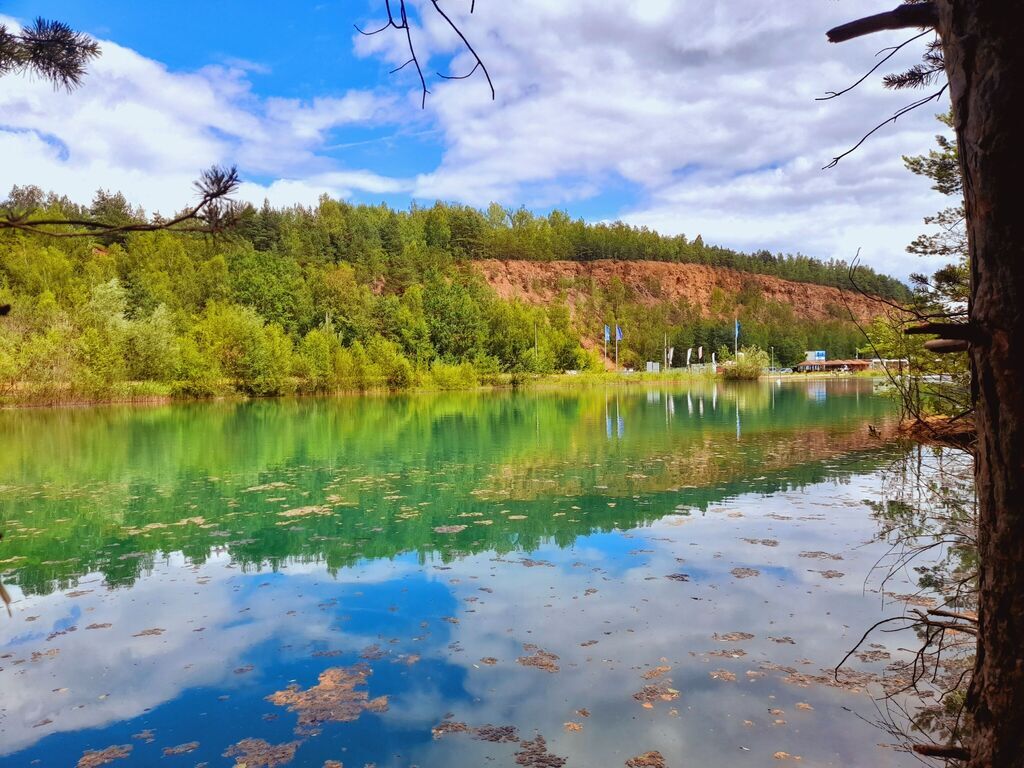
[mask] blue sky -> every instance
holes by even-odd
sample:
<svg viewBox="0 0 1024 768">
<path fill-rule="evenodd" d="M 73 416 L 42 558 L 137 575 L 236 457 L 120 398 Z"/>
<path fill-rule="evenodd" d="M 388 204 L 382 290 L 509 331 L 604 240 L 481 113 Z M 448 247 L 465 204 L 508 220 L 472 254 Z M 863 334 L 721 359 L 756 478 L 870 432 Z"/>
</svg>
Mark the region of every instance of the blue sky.
<svg viewBox="0 0 1024 768">
<path fill-rule="evenodd" d="M 82 199 L 98 186 L 120 189 L 151 211 L 179 206 L 198 170 L 211 162 L 236 163 L 247 181 L 243 197 L 283 204 L 312 204 L 320 194 L 399 206 L 445 198 L 483 207 L 491 201 L 543 211 L 558 207 L 590 220 L 616 219 L 743 249 L 761 249 L 850 259 L 859 246 L 865 262 L 901 277 L 928 267 L 903 249 L 922 228 L 921 218 L 947 203 L 904 169 L 899 156 L 927 151 L 940 127 L 932 116 L 946 105 L 912 114 L 829 172 L 820 167 L 907 100 L 868 83 L 839 102 L 815 102 L 814 96 L 857 79 L 886 39 L 829 47 L 822 32 L 865 8 L 807 0 L 771 10 L 756 0 L 733 0 L 709 6 L 696 0 L 650 0 L 626 7 L 608 0 L 583 0 L 570 6 L 537 0 L 479 0 L 473 17 L 462 0 L 442 3 L 460 22 L 490 68 L 499 94 L 493 103 L 482 78 L 447 83 L 432 76 L 428 107 L 421 111 L 413 72 L 388 73 L 407 56 L 398 34 L 361 39 L 351 25 L 381 18 L 382 0 L 277 3 L 233 0 L 133 3 L 126 0 L 0 0 L 0 14 L 17 23 L 38 15 L 62 20 L 97 37 L 105 49 L 82 90 L 55 96 L 46 84 L 15 76 L 0 80 L 0 152 L 13 160 L 0 166 L 0 188 L 31 182 Z M 466 54 L 433 13 L 413 29 L 428 72 L 468 70 Z"/>
</svg>

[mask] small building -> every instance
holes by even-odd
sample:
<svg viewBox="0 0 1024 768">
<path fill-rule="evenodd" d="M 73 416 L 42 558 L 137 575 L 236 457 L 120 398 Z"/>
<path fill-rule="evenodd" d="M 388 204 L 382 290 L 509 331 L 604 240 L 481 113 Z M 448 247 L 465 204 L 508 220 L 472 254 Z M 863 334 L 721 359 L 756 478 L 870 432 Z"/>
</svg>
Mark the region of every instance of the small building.
<svg viewBox="0 0 1024 768">
<path fill-rule="evenodd" d="M 901 375 L 906 371 L 909 371 L 909 361 L 907 358 L 897 359 L 889 359 L 875 358 L 870 361 L 870 366 L 871 370 L 895 372 Z"/>
<path fill-rule="evenodd" d="M 859 372 L 868 370 L 870 366 L 870 361 L 861 359 L 839 360 L 806 360 L 800 363 L 796 366 L 796 370 L 803 373 L 814 372 Z"/>
</svg>

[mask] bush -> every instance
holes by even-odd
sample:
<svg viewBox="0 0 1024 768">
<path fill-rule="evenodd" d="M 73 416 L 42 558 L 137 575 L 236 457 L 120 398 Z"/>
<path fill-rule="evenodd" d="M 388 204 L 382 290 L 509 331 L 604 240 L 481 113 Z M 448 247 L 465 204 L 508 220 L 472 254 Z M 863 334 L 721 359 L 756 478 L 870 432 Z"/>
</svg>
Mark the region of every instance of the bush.
<svg viewBox="0 0 1024 768">
<path fill-rule="evenodd" d="M 208 355 L 202 353 L 195 340 L 189 336 L 178 340 L 178 366 L 172 391 L 177 394 L 193 397 L 209 397 L 218 394 L 220 388 L 221 372 L 218 363 Z"/>
<path fill-rule="evenodd" d="M 335 334 L 323 329 L 312 329 L 301 341 L 293 361 L 293 373 L 304 381 L 306 391 L 326 391 L 334 387 L 337 383 L 335 363 L 336 353 L 340 349 L 340 344 Z"/>
<path fill-rule="evenodd" d="M 173 378 L 179 364 L 179 354 L 178 343 L 170 314 L 165 305 L 161 304 L 153 312 L 151 316 L 146 319 L 129 323 L 127 327 L 126 367 L 129 378 L 137 381 L 142 380 L 167 381 Z"/>
<path fill-rule="evenodd" d="M 414 382 L 414 373 L 412 365 L 403 354 L 400 347 L 396 343 L 376 334 L 368 343 L 366 351 L 369 359 L 379 372 L 382 384 L 390 389 L 406 389 L 412 386 Z"/>
<path fill-rule="evenodd" d="M 430 374 L 432 384 L 435 388 L 443 390 L 452 390 L 471 389 L 479 386 L 479 378 L 475 368 L 471 363 L 451 364 L 436 360 L 431 367 Z"/>
<path fill-rule="evenodd" d="M 726 363 L 723 369 L 723 377 L 729 380 L 757 380 L 769 366 L 769 354 L 758 347 L 743 347 L 736 359 Z"/>
<path fill-rule="evenodd" d="M 259 396 L 273 396 L 287 393 L 292 388 L 288 376 L 291 369 L 292 341 L 276 323 L 264 327 L 245 351 L 243 359 L 243 375 L 238 387 L 248 394 Z"/>
<path fill-rule="evenodd" d="M 292 369 L 292 341 L 277 324 L 265 325 L 259 315 L 251 308 L 211 302 L 194 328 L 194 336 L 199 352 L 215 361 L 224 375 L 231 379 L 238 391 L 258 396 L 282 395 L 289 387 L 289 375 Z"/>
<path fill-rule="evenodd" d="M 501 366 L 499 360 L 495 357 L 491 355 L 479 355 L 474 360 L 473 365 L 477 373 L 480 383 L 487 385 L 495 385 L 500 383 L 502 378 Z"/>
</svg>

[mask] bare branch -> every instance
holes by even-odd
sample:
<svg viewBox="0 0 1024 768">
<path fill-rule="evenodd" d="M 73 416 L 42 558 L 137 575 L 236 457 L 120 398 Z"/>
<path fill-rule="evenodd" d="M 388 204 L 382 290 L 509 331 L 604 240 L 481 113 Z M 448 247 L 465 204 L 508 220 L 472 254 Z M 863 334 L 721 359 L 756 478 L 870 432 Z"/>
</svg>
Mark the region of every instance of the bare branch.
<svg viewBox="0 0 1024 768">
<path fill-rule="evenodd" d="M 885 30 L 893 30 L 917 27 L 935 27 L 938 22 L 938 12 L 934 2 L 907 3 L 890 11 L 862 18 L 834 28 L 826 32 L 830 42 L 837 43 Z"/>
<path fill-rule="evenodd" d="M 869 137 L 888 124 L 894 123 L 901 117 L 916 109 L 940 98 L 948 87 L 948 83 L 930 95 L 905 106 L 898 110 L 890 117 L 880 123 L 868 132 L 851 148 L 831 160 L 823 169 L 829 169 L 835 167 L 842 159 L 856 151 Z"/>
<path fill-rule="evenodd" d="M 473 74 L 478 68 L 482 69 L 491 92 L 492 101 L 496 98 L 496 94 L 492 79 L 485 65 L 471 44 L 459 28 L 440 7 L 439 0 L 431 0 L 432 4 L 436 10 L 458 36 L 477 63 L 469 74 Z M 475 1 L 471 7 L 471 14 L 475 8 Z M 452 79 L 465 79 L 463 78 L 449 78 Z"/>
<path fill-rule="evenodd" d="M 825 96 L 816 98 L 817 101 L 824 101 L 839 97 L 852 90 L 862 83 L 905 46 L 930 33 L 930 31 L 926 30 L 896 46 L 884 49 L 878 53 L 888 51 L 887 55 L 877 62 L 873 67 L 854 83 L 846 88 L 838 92 L 828 92 Z"/>
<path fill-rule="evenodd" d="M 397 0 L 398 4 L 397 13 L 392 9 L 391 0 L 385 0 L 386 22 L 378 28 L 367 31 L 355 24 L 355 30 L 365 36 L 373 36 L 392 29 L 404 32 L 405 44 L 409 53 L 409 59 L 399 66 L 391 70 L 389 74 L 396 74 L 412 64 L 417 72 L 421 90 L 421 108 L 425 108 L 427 95 L 431 93 L 429 89 L 422 65 L 414 43 L 412 26 L 406 4 L 406 0 Z M 433 9 L 456 34 L 464 47 L 474 60 L 474 65 L 468 73 L 463 75 L 446 75 L 436 71 L 437 76 L 446 80 L 463 80 L 468 79 L 478 72 L 482 71 L 489 87 L 493 101 L 496 97 L 496 91 L 489 71 L 474 47 L 453 19 L 441 8 L 439 0 L 429 0 Z M 470 5 L 471 15 L 475 10 L 475 0 Z"/>
</svg>

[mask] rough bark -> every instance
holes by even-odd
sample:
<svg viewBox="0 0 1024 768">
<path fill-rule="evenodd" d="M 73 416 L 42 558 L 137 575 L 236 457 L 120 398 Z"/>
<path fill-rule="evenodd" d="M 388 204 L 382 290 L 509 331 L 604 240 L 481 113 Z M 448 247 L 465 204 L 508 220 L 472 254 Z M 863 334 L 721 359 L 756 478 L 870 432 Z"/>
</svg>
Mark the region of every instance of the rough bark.
<svg viewBox="0 0 1024 768">
<path fill-rule="evenodd" d="M 1024 108 L 1024 4 L 1018 0 L 939 0 L 939 31 L 942 39 L 963 172 L 971 270 L 970 319 L 981 335 L 971 346 L 978 437 L 976 475 L 979 506 L 980 620 L 978 656 L 967 704 L 975 726 L 970 746 L 972 768 L 1024 768 L 1024 261 L 1024 217 L 1019 190 L 1024 178 L 1019 114 Z"/>
</svg>

